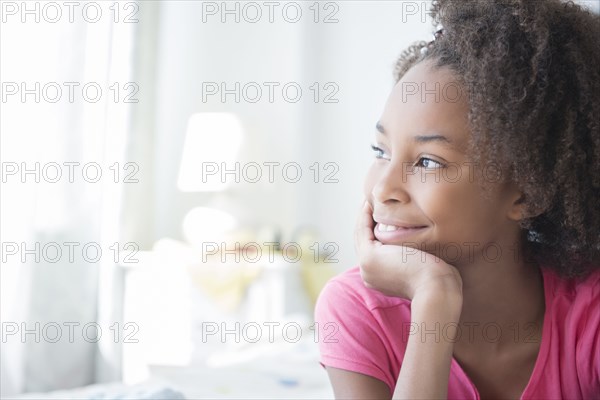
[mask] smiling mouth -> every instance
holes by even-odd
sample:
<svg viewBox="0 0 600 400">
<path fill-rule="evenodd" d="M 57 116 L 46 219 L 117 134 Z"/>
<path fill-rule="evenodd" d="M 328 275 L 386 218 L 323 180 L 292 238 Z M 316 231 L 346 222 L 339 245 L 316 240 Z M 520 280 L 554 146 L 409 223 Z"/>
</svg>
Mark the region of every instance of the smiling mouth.
<svg viewBox="0 0 600 400">
<path fill-rule="evenodd" d="M 425 226 L 404 226 L 388 225 L 381 223 L 377 223 L 376 228 L 378 231 L 383 232 L 392 232 L 400 230 L 401 231 L 416 230 L 421 229 L 427 227 Z"/>
<path fill-rule="evenodd" d="M 378 222 L 374 229 L 374 237 L 380 242 L 384 244 L 398 244 L 413 236 L 417 235 L 428 228 L 428 226 L 406 226 L 386 225 Z"/>
</svg>

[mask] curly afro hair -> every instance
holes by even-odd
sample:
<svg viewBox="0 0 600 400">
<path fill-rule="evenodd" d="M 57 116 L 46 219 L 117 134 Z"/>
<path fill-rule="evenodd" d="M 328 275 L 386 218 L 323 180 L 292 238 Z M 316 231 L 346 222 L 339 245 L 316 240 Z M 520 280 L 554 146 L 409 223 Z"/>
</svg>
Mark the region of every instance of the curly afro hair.
<svg viewBox="0 0 600 400">
<path fill-rule="evenodd" d="M 469 112 L 468 119 L 472 134 L 469 151 L 474 159 L 497 163 L 522 190 L 525 213 L 522 224 L 526 255 L 537 263 L 554 269 L 563 277 L 585 276 L 600 265 L 600 17 L 574 3 L 555 0 L 438 0 L 433 2 L 431 13 L 434 25 L 444 29 L 434 42 L 417 42 L 404 51 L 396 62 L 394 76 L 397 82 L 413 65 L 428 59 L 435 68 L 446 67 L 452 71 L 468 94 Z"/>
</svg>

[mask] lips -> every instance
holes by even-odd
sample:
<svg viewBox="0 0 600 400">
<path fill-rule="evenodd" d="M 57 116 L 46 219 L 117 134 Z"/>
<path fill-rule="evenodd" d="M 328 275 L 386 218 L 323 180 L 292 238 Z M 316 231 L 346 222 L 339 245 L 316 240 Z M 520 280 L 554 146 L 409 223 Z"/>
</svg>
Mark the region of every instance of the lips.
<svg viewBox="0 0 600 400">
<path fill-rule="evenodd" d="M 376 224 L 374 230 L 374 234 L 377 239 L 378 240 L 383 243 L 389 243 L 398 242 L 406 239 L 415 236 L 425 230 L 429 226 L 400 221 L 396 221 L 385 218 L 374 217 Z"/>
<path fill-rule="evenodd" d="M 381 231 L 388 231 L 386 232 L 392 231 L 401 230 L 414 229 L 427 227 L 424 225 L 412 225 L 400 223 L 396 224 L 391 224 L 377 223 L 377 228 Z"/>
<path fill-rule="evenodd" d="M 426 227 L 426 225 L 420 224 L 409 223 L 376 216 L 372 216 L 377 225 L 382 226 L 384 231 L 392 231 L 398 229 L 408 229 L 421 228 Z"/>
</svg>

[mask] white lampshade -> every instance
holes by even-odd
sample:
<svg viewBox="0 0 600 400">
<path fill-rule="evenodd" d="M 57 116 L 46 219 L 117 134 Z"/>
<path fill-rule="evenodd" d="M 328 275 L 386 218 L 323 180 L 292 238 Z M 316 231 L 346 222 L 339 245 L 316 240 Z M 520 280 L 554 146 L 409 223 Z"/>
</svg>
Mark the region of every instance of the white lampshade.
<svg viewBox="0 0 600 400">
<path fill-rule="evenodd" d="M 225 190 L 235 178 L 230 174 L 224 176 L 220 175 L 223 170 L 233 170 L 243 139 L 243 130 L 241 122 L 235 114 L 229 113 L 208 112 L 193 114 L 189 119 L 178 179 L 178 188 L 184 192 L 211 192 Z"/>
</svg>

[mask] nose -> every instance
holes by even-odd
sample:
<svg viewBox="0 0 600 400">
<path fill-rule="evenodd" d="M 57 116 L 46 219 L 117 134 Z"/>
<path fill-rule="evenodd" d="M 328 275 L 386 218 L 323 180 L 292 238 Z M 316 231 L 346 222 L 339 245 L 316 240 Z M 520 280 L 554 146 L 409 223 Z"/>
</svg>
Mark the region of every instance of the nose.
<svg viewBox="0 0 600 400">
<path fill-rule="evenodd" d="M 373 200 L 381 203 L 397 202 L 406 203 L 410 202 L 410 196 L 407 187 L 408 183 L 407 176 L 407 170 L 410 166 L 405 163 L 398 162 L 396 163 L 390 162 L 385 165 L 381 166 L 375 178 L 375 183 L 372 189 Z"/>
</svg>

